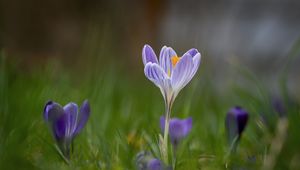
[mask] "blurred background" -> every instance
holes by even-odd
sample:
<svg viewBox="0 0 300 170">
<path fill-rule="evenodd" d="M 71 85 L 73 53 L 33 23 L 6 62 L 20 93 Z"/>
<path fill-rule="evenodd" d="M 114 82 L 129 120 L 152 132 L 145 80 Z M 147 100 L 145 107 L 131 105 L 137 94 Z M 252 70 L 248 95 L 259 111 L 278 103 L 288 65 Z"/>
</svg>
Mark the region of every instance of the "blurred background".
<svg viewBox="0 0 300 170">
<path fill-rule="evenodd" d="M 199 153 L 214 150 L 214 145 L 208 148 L 204 141 L 214 140 L 217 146 L 219 129 L 222 134 L 223 129 L 213 123 L 223 125 L 223 117 L 229 107 L 236 104 L 243 104 L 258 114 L 267 110 L 265 106 L 261 106 L 258 101 L 262 102 L 271 102 L 268 97 L 276 99 L 286 95 L 288 99 L 296 103 L 300 100 L 299 54 L 300 46 L 300 0 L 231 0 L 225 1 L 197 0 L 126 0 L 71 0 L 0 0 L 0 43 L 1 53 L 0 74 L 2 127 L 0 131 L 2 138 L 0 149 L 1 162 L 17 157 L 14 152 L 5 157 L 4 147 L 11 146 L 11 151 L 15 150 L 15 144 L 20 147 L 27 146 L 38 136 L 50 140 L 50 135 L 37 131 L 35 137 L 30 138 L 23 144 L 18 144 L 26 135 L 13 138 L 11 144 L 6 141 L 12 134 L 16 125 L 26 127 L 28 131 L 19 134 L 30 134 L 31 128 L 42 127 L 46 130 L 40 116 L 44 104 L 49 98 L 64 104 L 72 99 L 79 103 L 88 97 L 94 105 L 95 116 L 88 128 L 88 135 L 93 142 L 92 132 L 93 126 L 102 129 L 99 135 L 104 139 L 111 135 L 112 126 L 124 128 L 125 134 L 138 127 L 143 127 L 152 110 L 159 112 L 163 110 L 162 100 L 158 90 L 144 76 L 141 52 L 144 44 L 150 44 L 158 55 L 161 47 L 165 45 L 173 47 L 180 56 L 191 48 L 197 48 L 202 54 L 201 66 L 191 85 L 191 90 L 184 90 L 185 95 L 177 99 L 185 106 L 175 108 L 181 116 L 189 116 L 189 111 L 194 110 L 191 114 L 208 123 L 198 126 L 203 129 L 200 133 L 207 137 L 201 144 Z M 23 154 L 37 167 L 43 167 L 39 153 L 44 154 L 41 141 L 36 148 L 29 147 Z M 17 117 L 11 115 L 12 111 L 16 115 L 32 114 L 32 116 L 24 119 L 23 126 Z M 146 113 L 139 123 L 130 124 L 127 120 L 132 120 L 141 113 Z M 208 124 L 212 124 L 211 130 L 218 133 L 208 134 L 203 127 Z M 119 118 L 120 122 L 111 123 L 113 119 L 109 116 L 116 117 L 120 114 L 124 116 Z M 297 152 L 292 160 L 293 164 L 300 156 Z M 150 108 L 155 103 L 159 103 L 157 108 Z M 97 126 L 96 116 L 102 122 Z M 248 146 L 254 138 L 248 137 Z M 264 152 L 263 148 L 252 153 Z M 20 158 L 16 161 L 24 160 L 22 155 Z M 161 116 L 156 113 L 155 118 Z M 84 141 L 83 137 L 78 141 Z M 291 153 L 287 151 L 285 156 Z M 296 162 L 296 167 L 300 167 Z"/>
<path fill-rule="evenodd" d="M 194 47 L 201 51 L 204 64 L 211 63 L 210 70 L 221 74 L 216 74 L 218 80 L 225 77 L 230 63 L 239 63 L 248 67 L 255 73 L 265 77 L 270 82 L 278 73 L 293 46 L 300 36 L 299 8 L 300 4 L 297 0 L 288 0 L 284 1 L 276 0 L 247 0 L 239 1 L 233 0 L 227 1 L 191 0 L 187 1 L 173 0 L 146 0 L 142 1 L 134 0 L 123 1 L 117 0 L 108 1 L 98 0 L 90 0 L 86 1 L 78 0 L 45 0 L 41 1 L 33 0 L 26 1 L 18 0 L 1 0 L 1 25 L 0 30 L 1 46 L 8 58 L 17 58 L 21 63 L 21 67 L 30 68 L 42 65 L 50 59 L 54 58 L 69 67 L 73 67 L 80 70 L 84 67 L 91 67 L 91 62 L 101 67 L 107 63 L 119 63 L 127 71 L 141 71 L 141 49 L 145 43 L 152 45 L 157 53 L 163 45 L 171 46 L 176 49 L 179 54 L 183 54 L 188 49 Z M 299 79 L 297 67 L 293 67 L 290 76 L 295 84 L 290 84 L 291 88 L 299 88 Z M 298 59 L 294 65 L 300 64 Z"/>
</svg>

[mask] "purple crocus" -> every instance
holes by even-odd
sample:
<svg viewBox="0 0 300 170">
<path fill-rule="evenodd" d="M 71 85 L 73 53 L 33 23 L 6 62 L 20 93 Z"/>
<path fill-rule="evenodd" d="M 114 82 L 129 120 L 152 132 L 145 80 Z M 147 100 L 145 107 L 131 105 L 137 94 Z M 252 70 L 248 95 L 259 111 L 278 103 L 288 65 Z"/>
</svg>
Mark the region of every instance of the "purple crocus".
<svg viewBox="0 0 300 170">
<path fill-rule="evenodd" d="M 228 136 L 230 144 L 231 143 L 232 143 L 237 136 L 237 140 L 239 140 L 247 124 L 248 120 L 248 112 L 242 108 L 238 106 L 237 106 L 230 109 L 226 116 L 226 121 L 225 123 Z"/>
<path fill-rule="evenodd" d="M 146 77 L 154 83 L 158 87 L 159 87 L 167 105 L 171 106 L 181 89 L 185 87 L 191 80 L 196 73 L 199 67 L 200 63 L 201 55 L 197 49 L 193 48 L 187 51 L 182 57 L 178 57 L 175 51 L 170 47 L 165 46 L 161 49 L 159 57 L 159 62 L 156 55 L 153 50 L 149 45 L 145 45 L 142 54 L 143 62 L 145 66 L 144 70 Z"/>
<path fill-rule="evenodd" d="M 69 103 L 63 107 L 59 104 L 52 101 L 48 101 L 45 106 L 44 109 L 44 118 L 45 120 L 48 124 L 52 131 L 54 137 L 58 145 L 64 156 L 68 159 L 70 158 L 70 147 L 73 140 L 76 135 L 80 132 L 87 122 L 88 119 L 90 114 L 90 107 L 89 103 L 86 99 L 78 110 L 78 105 L 72 102 Z"/>
<path fill-rule="evenodd" d="M 196 73 L 198 69 L 200 64 L 201 56 L 197 49 L 193 48 L 188 51 L 179 58 L 175 51 L 170 47 L 165 46 L 160 50 L 159 61 L 153 49 L 149 45 L 145 45 L 142 52 L 142 57 L 144 65 L 144 72 L 147 78 L 155 84 L 160 90 L 164 98 L 165 104 L 165 121 L 164 134 L 163 141 L 161 141 L 160 146 L 162 157 L 165 163 L 168 164 L 168 141 L 167 141 L 169 130 L 169 124 L 171 112 L 172 105 L 176 97 L 181 90 L 189 83 Z"/>
<path fill-rule="evenodd" d="M 192 119 L 190 116 L 189 118 L 183 119 L 174 118 L 170 119 L 169 128 L 169 134 L 172 145 L 173 143 L 174 148 L 176 148 L 178 144 L 182 139 L 188 135 L 191 130 L 192 126 Z M 161 116 L 160 121 L 160 127 L 162 131 L 164 131 L 165 125 L 165 117 L 163 116 Z"/>
</svg>

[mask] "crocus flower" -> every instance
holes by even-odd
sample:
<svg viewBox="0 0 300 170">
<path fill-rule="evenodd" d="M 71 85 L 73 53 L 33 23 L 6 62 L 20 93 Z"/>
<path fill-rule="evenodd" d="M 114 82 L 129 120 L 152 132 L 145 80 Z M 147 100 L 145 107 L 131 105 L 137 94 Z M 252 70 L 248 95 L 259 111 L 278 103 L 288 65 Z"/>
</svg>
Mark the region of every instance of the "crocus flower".
<svg viewBox="0 0 300 170">
<path fill-rule="evenodd" d="M 150 152 L 146 151 L 142 151 L 138 153 L 136 157 L 136 165 L 138 170 L 165 170 L 164 165 L 159 159 L 154 158 L 152 154 Z"/>
<path fill-rule="evenodd" d="M 237 106 L 230 109 L 226 116 L 226 121 L 225 123 L 229 141 L 231 144 L 236 137 L 237 137 L 237 140 L 239 140 L 247 124 L 248 120 L 248 112 L 242 108 L 238 106 Z"/>
<path fill-rule="evenodd" d="M 196 73 L 200 64 L 201 55 L 197 49 L 193 48 L 187 51 L 182 57 L 178 57 L 175 51 L 170 47 L 164 46 L 161 50 L 159 58 L 159 62 L 153 50 L 149 45 L 145 45 L 143 49 L 142 54 L 143 62 L 145 66 L 144 70 L 146 77 L 154 83 L 158 87 L 159 87 L 164 98 L 167 106 L 171 106 L 181 89 L 185 87 L 190 81 Z"/>
<path fill-rule="evenodd" d="M 66 105 L 63 107 L 57 103 L 56 103 L 52 101 L 47 102 L 44 108 L 44 118 L 45 120 L 48 124 L 58 145 L 59 148 L 67 159 L 71 158 L 70 157 L 70 147 L 74 138 L 82 129 L 85 125 L 89 117 L 90 113 L 90 109 L 89 103 L 86 99 L 78 110 L 77 104 L 71 102 Z"/>
<path fill-rule="evenodd" d="M 192 126 L 192 118 L 190 117 L 186 119 L 171 118 L 169 125 L 169 134 L 171 141 L 172 145 L 173 143 L 174 148 L 176 148 L 178 144 L 182 139 L 188 135 L 191 130 Z M 165 125 L 165 117 L 163 116 L 161 116 L 160 121 L 160 127 L 162 131 L 164 131 Z"/>
<path fill-rule="evenodd" d="M 165 46 L 160 50 L 159 61 L 153 50 L 149 45 L 145 45 L 142 52 L 142 57 L 144 65 L 144 72 L 147 78 L 155 84 L 160 90 L 164 98 L 165 104 L 165 124 L 163 141 L 161 141 L 160 146 L 162 157 L 165 163 L 168 164 L 168 141 L 167 141 L 169 130 L 169 123 L 172 105 L 175 99 L 178 94 L 191 80 L 196 73 L 198 69 L 200 64 L 201 56 L 197 49 L 193 48 L 187 51 L 182 57 L 178 57 L 175 51 L 170 47 Z"/>
</svg>

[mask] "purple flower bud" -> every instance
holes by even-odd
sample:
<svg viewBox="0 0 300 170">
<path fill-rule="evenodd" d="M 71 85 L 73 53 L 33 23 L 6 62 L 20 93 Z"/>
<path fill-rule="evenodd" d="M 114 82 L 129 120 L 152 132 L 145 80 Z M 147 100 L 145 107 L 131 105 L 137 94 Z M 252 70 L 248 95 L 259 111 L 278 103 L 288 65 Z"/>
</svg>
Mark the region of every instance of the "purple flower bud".
<svg viewBox="0 0 300 170">
<path fill-rule="evenodd" d="M 286 108 L 284 102 L 281 98 L 274 98 L 272 102 L 273 109 L 277 112 L 280 117 L 282 117 L 286 116 L 287 110 L 286 112 Z"/>
<path fill-rule="evenodd" d="M 90 108 L 89 104 L 87 100 L 85 100 L 82 105 L 80 109 L 79 110 L 77 104 L 73 103 L 69 103 L 63 107 L 57 103 L 51 101 L 47 102 L 44 108 L 44 118 L 45 120 L 48 124 L 53 134 L 60 149 L 65 156 L 65 157 L 69 158 L 70 150 L 70 146 L 74 138 L 82 129 L 85 125 L 89 117 L 90 113 Z"/>
<path fill-rule="evenodd" d="M 226 120 L 225 125 L 226 123 L 226 128 L 228 136 L 230 143 L 234 140 L 235 137 L 239 137 L 237 138 L 239 139 L 246 126 L 248 119 L 248 112 L 246 111 L 242 108 L 238 106 L 235 107 L 230 109 L 226 116 Z"/>
<path fill-rule="evenodd" d="M 160 160 L 153 158 L 155 159 L 151 159 L 148 163 L 147 166 L 147 170 L 163 170 L 164 168 L 163 164 Z"/>
<path fill-rule="evenodd" d="M 176 147 L 181 140 L 188 135 L 192 127 L 192 119 L 190 116 L 190 118 L 179 120 L 181 119 L 175 118 L 170 119 L 169 126 L 169 133 L 172 145 Z M 164 132 L 165 124 L 165 117 L 163 116 L 161 116 L 160 121 L 160 125 L 162 132 Z"/>
</svg>

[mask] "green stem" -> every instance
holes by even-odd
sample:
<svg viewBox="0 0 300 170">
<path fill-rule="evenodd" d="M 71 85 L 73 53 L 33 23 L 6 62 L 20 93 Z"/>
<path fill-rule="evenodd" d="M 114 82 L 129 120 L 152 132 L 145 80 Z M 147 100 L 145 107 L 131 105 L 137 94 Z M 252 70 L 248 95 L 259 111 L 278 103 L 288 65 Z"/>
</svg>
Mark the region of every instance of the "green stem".
<svg viewBox="0 0 300 170">
<path fill-rule="evenodd" d="M 168 139 L 169 129 L 169 125 L 171 110 L 171 103 L 170 103 L 166 101 L 165 103 L 166 105 L 165 122 L 164 134 L 162 148 L 161 148 L 162 150 L 161 151 L 163 160 L 166 165 L 170 164 L 169 163 L 168 154 Z"/>
<path fill-rule="evenodd" d="M 175 145 L 173 145 L 172 150 L 172 167 L 173 169 L 171 170 L 175 170 L 176 168 L 177 154 L 176 149 L 177 151 L 177 146 Z"/>
<path fill-rule="evenodd" d="M 68 157 L 66 157 L 66 156 L 62 151 L 58 145 L 55 145 L 54 144 L 55 148 L 59 154 L 66 164 L 70 165 L 70 162 Z"/>
</svg>

